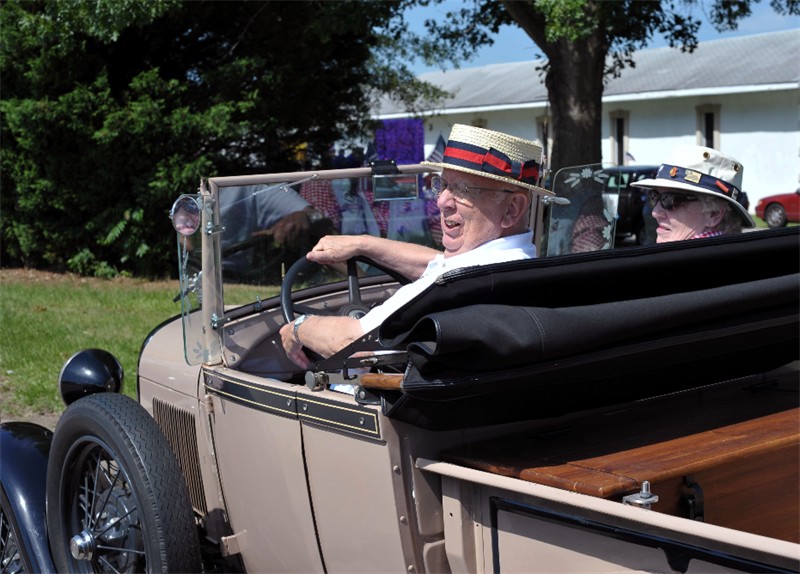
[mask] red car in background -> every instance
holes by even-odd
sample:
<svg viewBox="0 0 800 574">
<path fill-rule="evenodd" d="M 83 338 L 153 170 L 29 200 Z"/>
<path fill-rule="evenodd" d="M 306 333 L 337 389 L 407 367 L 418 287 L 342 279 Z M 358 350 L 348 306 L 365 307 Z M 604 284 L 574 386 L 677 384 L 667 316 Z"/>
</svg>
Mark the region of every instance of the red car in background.
<svg viewBox="0 0 800 574">
<path fill-rule="evenodd" d="M 788 222 L 795 223 L 800 222 L 800 187 L 795 192 L 768 196 L 760 199 L 755 209 L 756 216 L 765 221 L 770 228 L 781 227 L 786 226 Z"/>
</svg>

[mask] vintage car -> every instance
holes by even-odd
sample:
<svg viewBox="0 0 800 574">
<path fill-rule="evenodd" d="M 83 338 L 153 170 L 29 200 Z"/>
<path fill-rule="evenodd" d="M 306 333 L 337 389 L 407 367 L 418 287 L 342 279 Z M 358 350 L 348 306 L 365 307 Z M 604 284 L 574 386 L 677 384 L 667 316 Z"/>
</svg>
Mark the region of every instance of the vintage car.
<svg viewBox="0 0 800 574">
<path fill-rule="evenodd" d="M 142 345 L 135 381 L 136 401 L 122 393 L 123 373 L 118 361 L 106 349 L 79 350 L 62 368 L 58 384 L 67 407 L 53 431 L 23 421 L 0 424 L 0 572 L 797 572 L 800 568 L 798 368 L 798 278 L 800 251 L 797 227 L 661 245 L 569 253 L 584 184 L 602 195 L 603 179 L 588 165 L 554 177 L 555 198 L 535 197 L 531 218 L 540 255 L 537 259 L 450 271 L 364 338 L 304 371 L 287 359 L 277 331 L 299 313 L 359 315 L 385 299 L 408 279 L 361 259 L 340 270 L 310 265 L 303 256 L 321 233 L 372 233 L 436 245 L 436 206 L 423 187 L 425 167 L 381 164 L 355 169 L 210 178 L 174 203 L 181 313 L 156 327 Z M 265 214 L 299 195 L 308 202 L 301 234 L 278 236 Z M 613 243 L 613 213 L 607 211 L 598 234 Z"/>
</svg>

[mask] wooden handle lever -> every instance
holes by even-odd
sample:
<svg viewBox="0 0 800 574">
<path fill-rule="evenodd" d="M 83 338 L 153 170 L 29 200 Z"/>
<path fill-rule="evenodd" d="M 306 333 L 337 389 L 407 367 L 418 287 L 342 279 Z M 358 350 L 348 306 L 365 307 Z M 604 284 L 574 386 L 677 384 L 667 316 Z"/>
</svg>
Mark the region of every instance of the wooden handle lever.
<svg viewBox="0 0 800 574">
<path fill-rule="evenodd" d="M 360 384 L 365 388 L 393 390 L 400 390 L 403 378 L 403 374 L 366 373 L 360 376 Z"/>
</svg>

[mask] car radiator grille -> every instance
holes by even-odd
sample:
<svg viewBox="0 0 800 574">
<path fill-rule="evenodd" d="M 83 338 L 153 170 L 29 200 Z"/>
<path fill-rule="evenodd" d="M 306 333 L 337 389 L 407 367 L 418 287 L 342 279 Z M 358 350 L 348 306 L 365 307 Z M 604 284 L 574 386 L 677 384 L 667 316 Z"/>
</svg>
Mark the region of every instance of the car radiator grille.
<svg viewBox="0 0 800 574">
<path fill-rule="evenodd" d="M 152 405 L 154 418 L 169 442 L 177 458 L 188 487 L 191 503 L 195 511 L 204 517 L 207 513 L 207 508 L 198 452 L 195 417 L 192 412 L 178 408 L 154 397 Z"/>
</svg>

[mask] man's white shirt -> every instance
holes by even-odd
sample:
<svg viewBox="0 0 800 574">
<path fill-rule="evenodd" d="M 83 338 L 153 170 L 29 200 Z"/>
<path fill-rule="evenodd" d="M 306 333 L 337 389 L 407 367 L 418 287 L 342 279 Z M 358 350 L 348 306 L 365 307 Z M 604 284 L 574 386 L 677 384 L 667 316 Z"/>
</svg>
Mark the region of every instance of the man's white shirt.
<svg viewBox="0 0 800 574">
<path fill-rule="evenodd" d="M 374 308 L 359 320 L 365 334 L 382 325 L 384 320 L 401 307 L 415 298 L 437 280 L 444 273 L 455 269 L 534 258 L 537 252 L 532 242 L 533 231 L 524 233 L 496 239 L 485 243 L 467 252 L 450 257 L 439 254 L 430 262 L 420 278 L 409 284 L 403 286 L 382 304 Z"/>
</svg>

